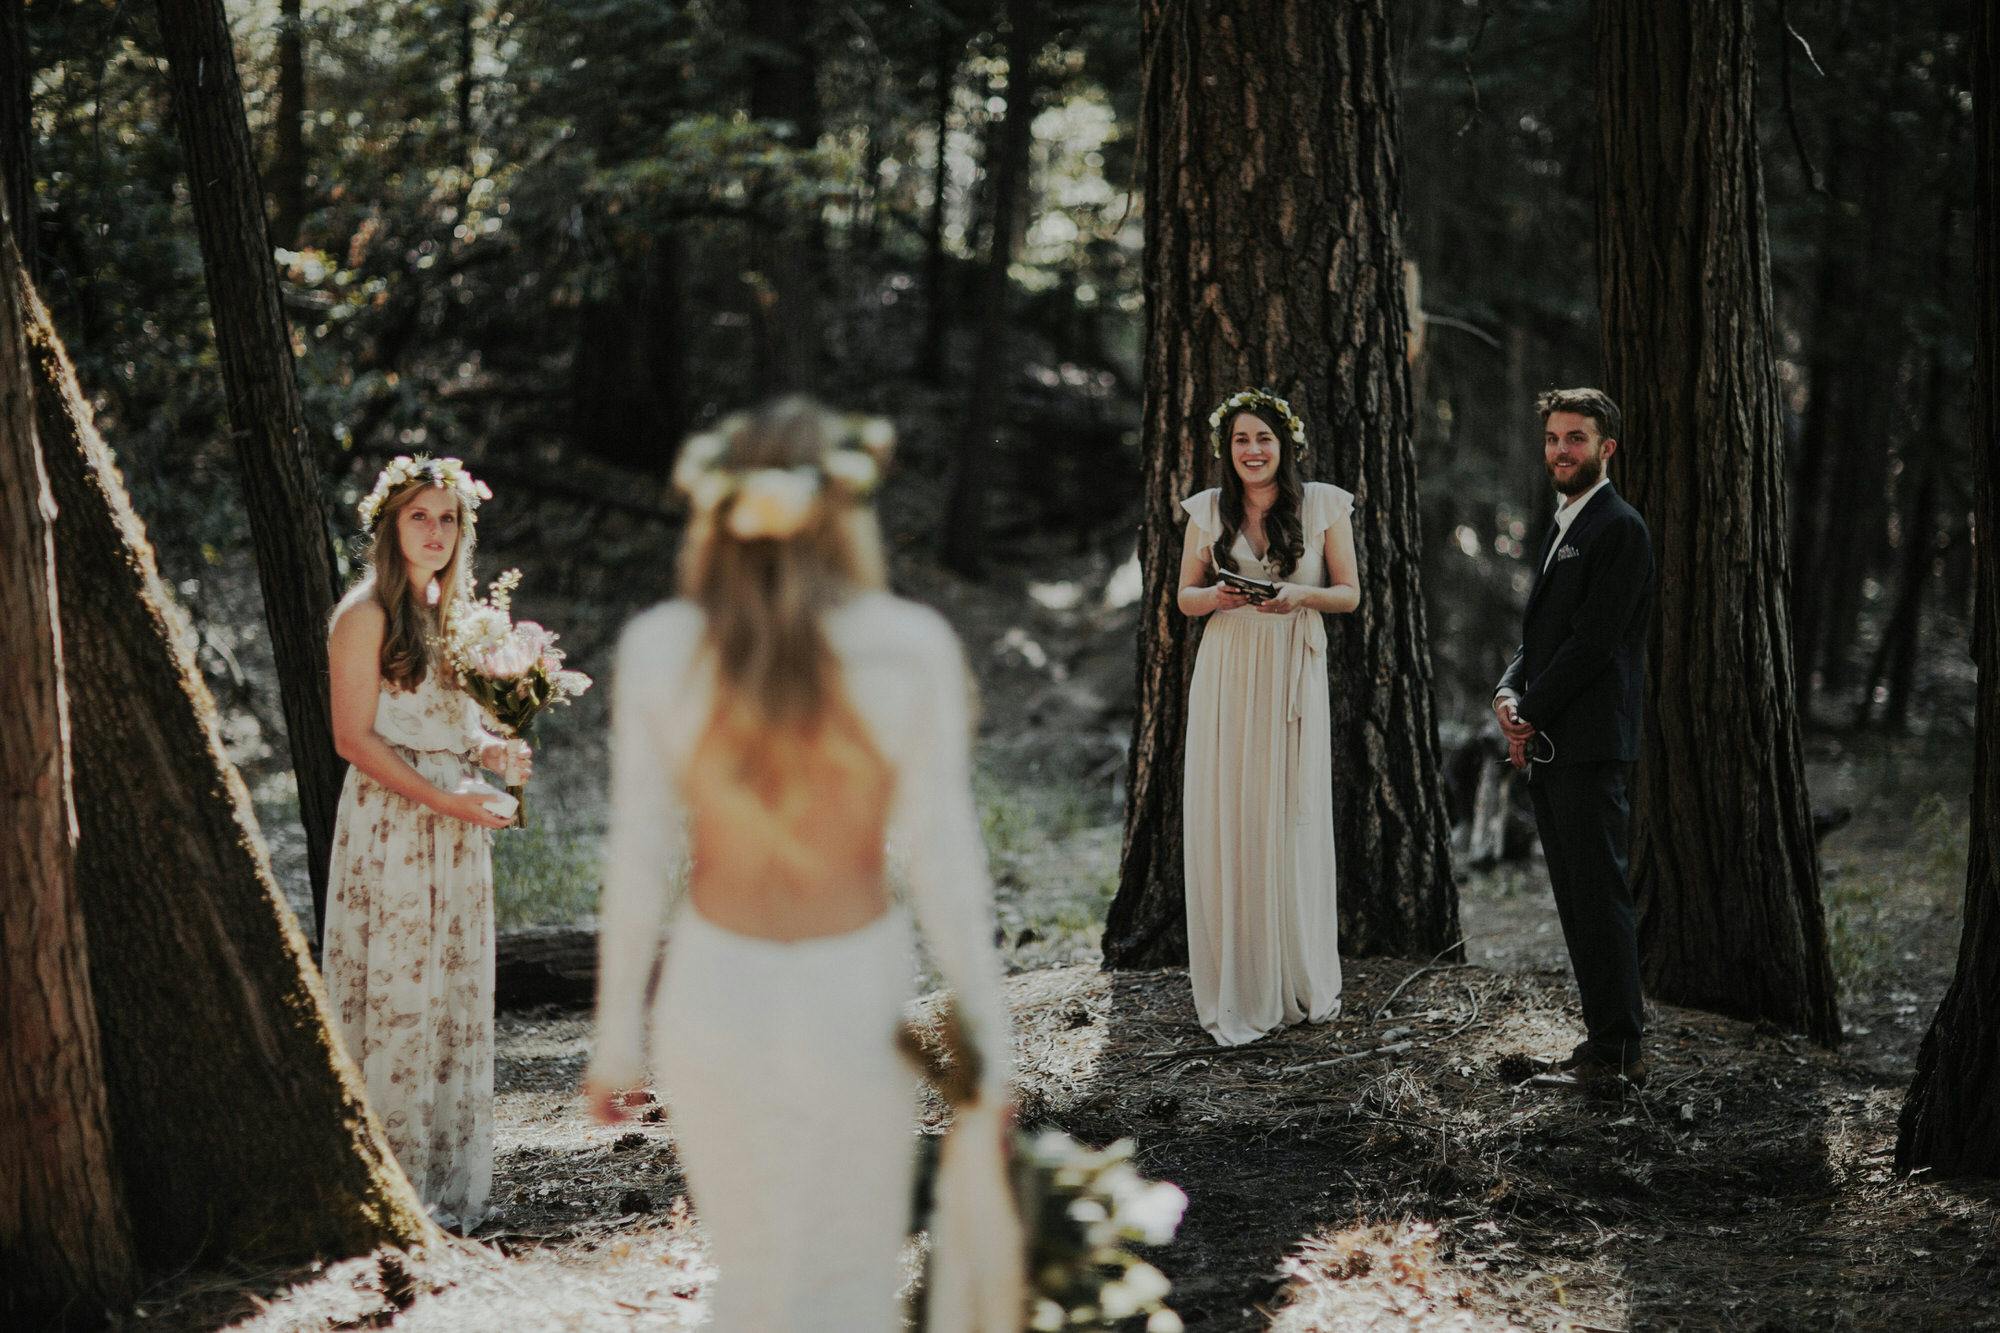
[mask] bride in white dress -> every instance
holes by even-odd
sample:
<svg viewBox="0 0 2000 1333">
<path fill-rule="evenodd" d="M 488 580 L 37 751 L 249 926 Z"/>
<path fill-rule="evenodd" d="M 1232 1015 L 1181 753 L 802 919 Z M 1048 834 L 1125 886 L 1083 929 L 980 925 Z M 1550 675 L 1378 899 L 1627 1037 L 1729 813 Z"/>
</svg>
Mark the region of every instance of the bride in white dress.
<svg viewBox="0 0 2000 1333">
<path fill-rule="evenodd" d="M 1211 417 L 1213 451 L 1224 460 L 1223 484 L 1183 501 L 1189 516 L 1180 571 L 1179 609 L 1190 617 L 1208 617 L 1191 682 L 1184 762 L 1184 867 L 1191 984 L 1198 1020 L 1220 1045 L 1241 1045 L 1291 1023 L 1325 1021 L 1338 1013 L 1341 996 L 1325 615 L 1352 612 L 1360 603 L 1349 491 L 1299 479 L 1305 429 L 1286 401 L 1264 390 L 1232 395 Z M 1228 574 L 1245 575 L 1276 591 L 1245 593 L 1225 581 Z"/>
<path fill-rule="evenodd" d="M 1001 1183 L 1000 1141 L 1010 1053 L 983 845 L 970 794 L 968 677 L 955 636 L 937 614 L 884 592 L 879 534 L 865 504 L 888 444 L 886 423 L 858 423 L 792 398 L 687 442 L 675 475 L 694 508 L 682 560 L 682 597 L 639 616 L 622 636 L 613 679 L 611 816 L 603 897 L 597 1039 L 584 1090 L 601 1120 L 621 1117 L 619 1092 L 646 1080 L 646 991 L 664 926 L 672 916 L 651 1017 L 651 1055 L 677 1148 L 719 1272 L 713 1326 L 729 1333 L 901 1329 L 899 1256 L 910 1220 L 916 1081 L 893 1042 L 914 978 L 912 917 L 890 895 L 884 840 L 906 851 L 909 906 L 981 1057 L 981 1093 L 946 1147 L 932 1265 L 931 1327 L 956 1332 L 1020 1327 L 1020 1232 Z M 960 1245 L 982 1227 L 977 1256 Z"/>
<path fill-rule="evenodd" d="M 467 1232 L 486 1216 L 492 1172 L 494 928 L 490 831 L 509 822 L 460 789 L 482 764 L 514 782 L 527 780 L 528 747 L 491 736 L 480 727 L 478 705 L 458 688 L 441 656 L 438 634 L 446 616 L 471 587 L 473 512 L 486 491 L 453 460 L 398 458 L 360 506 L 363 528 L 372 534 L 368 574 L 341 602 L 330 632 L 331 699 L 336 749 L 350 765 L 337 809 L 323 954 L 324 977 L 338 1029 L 403 1170 L 440 1223 Z"/>
</svg>

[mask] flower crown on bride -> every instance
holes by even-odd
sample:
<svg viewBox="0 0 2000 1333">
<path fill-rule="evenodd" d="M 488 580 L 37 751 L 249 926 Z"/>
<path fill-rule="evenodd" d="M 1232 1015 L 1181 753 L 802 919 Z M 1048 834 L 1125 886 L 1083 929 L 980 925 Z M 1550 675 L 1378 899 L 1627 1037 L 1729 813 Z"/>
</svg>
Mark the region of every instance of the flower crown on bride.
<svg viewBox="0 0 2000 1333">
<path fill-rule="evenodd" d="M 1284 421 L 1294 444 L 1302 451 L 1308 446 L 1302 420 L 1296 415 L 1288 401 L 1269 389 L 1244 389 L 1230 396 L 1214 409 L 1208 419 L 1211 435 L 1212 455 L 1219 458 L 1224 453 L 1226 424 L 1239 412 L 1259 408 L 1269 409 Z"/>
<path fill-rule="evenodd" d="M 363 534 L 371 534 L 382 506 L 398 490 L 409 485 L 439 486 L 456 492 L 469 516 L 476 511 L 481 501 L 492 498 L 492 492 L 486 484 L 473 478 L 459 459 L 398 455 L 379 473 L 372 490 L 358 503 L 357 512 Z"/>
<path fill-rule="evenodd" d="M 748 420 L 740 416 L 727 419 L 712 430 L 692 436 L 683 445 L 673 476 L 674 486 L 686 494 L 697 513 L 710 513 L 733 497 L 726 523 L 729 533 L 740 540 L 781 539 L 796 535 L 811 519 L 813 508 L 826 486 L 851 499 L 860 499 L 875 491 L 896 438 L 892 424 L 881 417 L 845 416 L 833 446 L 819 464 L 787 468 L 735 468 L 721 462 L 730 437 Z"/>
</svg>

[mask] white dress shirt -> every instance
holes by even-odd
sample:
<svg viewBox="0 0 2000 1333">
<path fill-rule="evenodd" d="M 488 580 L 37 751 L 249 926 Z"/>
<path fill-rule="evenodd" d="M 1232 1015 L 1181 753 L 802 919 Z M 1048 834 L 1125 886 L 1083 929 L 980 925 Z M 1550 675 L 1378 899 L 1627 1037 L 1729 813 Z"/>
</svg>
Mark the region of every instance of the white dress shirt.
<svg viewBox="0 0 2000 1333">
<path fill-rule="evenodd" d="M 1589 489 L 1561 504 L 1555 515 L 1558 532 L 1555 542 L 1551 544 L 1542 568 L 1545 573 L 1562 545 L 1569 528 L 1582 509 L 1595 494 L 1609 484 L 1609 476 L 1603 476 Z"/>
</svg>

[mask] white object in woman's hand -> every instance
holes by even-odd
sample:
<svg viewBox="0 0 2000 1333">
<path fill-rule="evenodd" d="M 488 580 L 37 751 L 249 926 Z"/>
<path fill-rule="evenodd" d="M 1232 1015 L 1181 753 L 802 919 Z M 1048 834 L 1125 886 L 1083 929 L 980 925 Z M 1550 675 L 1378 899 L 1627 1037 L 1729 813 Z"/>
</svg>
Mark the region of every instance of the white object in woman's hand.
<svg viewBox="0 0 2000 1333">
<path fill-rule="evenodd" d="M 512 812 L 502 815 L 489 808 L 485 802 L 491 798 L 491 792 L 469 791 L 442 793 L 433 806 L 440 814 L 485 828 L 496 829 L 507 827 L 512 821 Z"/>
</svg>

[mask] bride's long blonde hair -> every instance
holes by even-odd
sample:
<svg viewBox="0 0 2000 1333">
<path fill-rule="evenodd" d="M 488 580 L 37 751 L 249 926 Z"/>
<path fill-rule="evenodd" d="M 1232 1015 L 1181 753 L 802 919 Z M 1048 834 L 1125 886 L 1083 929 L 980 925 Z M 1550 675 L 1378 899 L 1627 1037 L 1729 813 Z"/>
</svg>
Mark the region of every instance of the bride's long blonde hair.
<svg viewBox="0 0 2000 1333">
<path fill-rule="evenodd" d="M 768 807 L 790 806 L 809 775 L 797 761 L 806 755 L 857 775 L 885 767 L 841 685 L 840 664 L 820 620 L 826 613 L 859 594 L 886 586 L 881 538 L 872 509 L 841 479 L 835 455 L 848 440 L 847 422 L 809 399 L 791 396 L 727 421 L 699 441 L 706 455 L 681 474 L 696 502 L 680 565 L 681 592 L 705 613 L 705 651 L 713 663 L 716 697 L 706 750 L 725 761 L 726 777 Z M 748 486 L 727 479 L 782 475 L 798 480 L 780 520 L 760 523 L 750 509 L 759 502 Z"/>
</svg>

